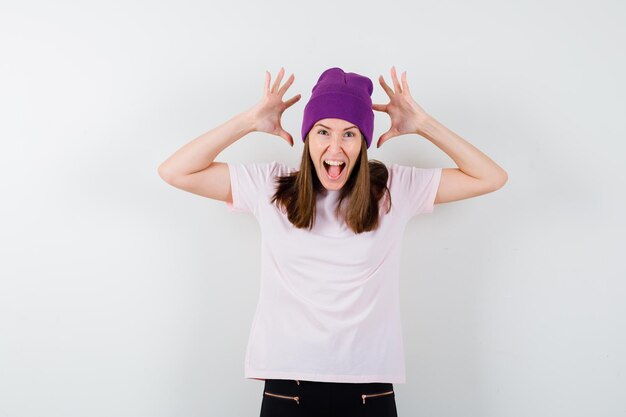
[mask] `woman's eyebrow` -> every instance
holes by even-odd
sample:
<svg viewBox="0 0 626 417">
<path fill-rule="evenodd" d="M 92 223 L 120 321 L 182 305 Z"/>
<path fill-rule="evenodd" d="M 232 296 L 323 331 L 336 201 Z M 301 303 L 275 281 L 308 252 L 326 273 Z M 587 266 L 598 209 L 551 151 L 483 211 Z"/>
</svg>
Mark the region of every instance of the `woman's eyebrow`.
<svg viewBox="0 0 626 417">
<path fill-rule="evenodd" d="M 324 125 L 320 123 L 319 123 L 314 126 L 314 127 L 317 126 L 321 126 L 327 129 L 332 130 L 333 130 L 333 129 Z M 354 126 L 354 125 L 344 129 L 345 130 L 343 131 L 348 130 L 352 128 L 357 128 L 357 126 Z"/>
</svg>

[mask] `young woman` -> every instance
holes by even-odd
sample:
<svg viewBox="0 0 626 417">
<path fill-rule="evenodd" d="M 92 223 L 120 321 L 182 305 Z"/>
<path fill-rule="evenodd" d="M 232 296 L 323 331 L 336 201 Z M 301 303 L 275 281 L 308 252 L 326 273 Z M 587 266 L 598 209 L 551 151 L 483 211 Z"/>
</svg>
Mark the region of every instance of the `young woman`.
<svg viewBox="0 0 626 417">
<path fill-rule="evenodd" d="M 393 90 L 379 77 L 379 81 L 391 101 L 386 105 L 371 103 L 373 84 L 369 78 L 333 66 L 322 73 L 304 110 L 301 134 L 304 146 L 299 170 L 276 161 L 243 164 L 215 162 L 218 153 L 248 133 L 258 131 L 278 135 L 293 146 L 293 137 L 280 126 L 281 114 L 300 99 L 299 94 L 284 102 L 282 98 L 294 79 L 293 73 L 282 87 L 283 67 L 270 90 L 270 73 L 266 73 L 264 95 L 258 104 L 183 146 L 159 167 L 159 175 L 172 186 L 226 203 L 231 211 L 252 213 L 261 224 L 262 253 L 260 293 L 245 358 L 245 377 L 265 381 L 260 416 L 348 415 L 397 416 L 393 383 L 405 383 L 404 355 L 399 300 L 399 266 L 402 237 L 408 221 L 416 215 L 433 212 L 434 205 L 489 193 L 502 187 L 508 178 L 506 172 L 479 150 L 432 118 L 411 97 L 404 72 L 401 84 L 392 67 Z M 369 160 L 367 152 L 373 138 L 374 110 L 385 112 L 391 117 L 391 128 L 378 139 L 377 147 L 393 137 L 414 132 L 426 138 L 448 154 L 460 168 L 420 168 Z"/>
</svg>

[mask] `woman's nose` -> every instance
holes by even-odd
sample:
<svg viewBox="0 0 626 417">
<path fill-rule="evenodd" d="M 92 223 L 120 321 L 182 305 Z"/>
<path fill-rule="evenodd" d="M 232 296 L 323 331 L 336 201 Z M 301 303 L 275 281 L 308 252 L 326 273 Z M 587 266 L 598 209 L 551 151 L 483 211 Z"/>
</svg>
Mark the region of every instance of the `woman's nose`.
<svg viewBox="0 0 626 417">
<path fill-rule="evenodd" d="M 335 137 L 331 138 L 329 147 L 332 149 L 341 149 L 341 138 L 340 138 Z"/>
</svg>

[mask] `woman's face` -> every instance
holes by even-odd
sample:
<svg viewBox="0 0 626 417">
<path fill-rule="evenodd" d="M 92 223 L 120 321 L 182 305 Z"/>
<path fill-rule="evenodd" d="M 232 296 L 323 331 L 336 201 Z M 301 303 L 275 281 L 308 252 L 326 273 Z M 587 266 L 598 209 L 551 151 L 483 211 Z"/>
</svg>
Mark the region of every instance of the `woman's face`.
<svg viewBox="0 0 626 417">
<path fill-rule="evenodd" d="M 313 162 L 319 179 L 327 190 L 339 190 L 345 183 L 354 167 L 361 150 L 362 142 L 361 134 L 357 126 L 342 119 L 328 118 L 317 121 L 309 133 L 309 145 L 310 155 Z M 338 166 L 332 166 L 327 164 L 328 161 L 343 162 Z"/>
</svg>

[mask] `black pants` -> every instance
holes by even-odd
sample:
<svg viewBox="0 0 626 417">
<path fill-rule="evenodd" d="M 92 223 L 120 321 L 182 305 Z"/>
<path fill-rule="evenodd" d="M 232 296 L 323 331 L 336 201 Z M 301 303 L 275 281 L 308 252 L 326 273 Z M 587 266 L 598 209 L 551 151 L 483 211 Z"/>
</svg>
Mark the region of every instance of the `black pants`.
<svg viewBox="0 0 626 417">
<path fill-rule="evenodd" d="M 355 417 L 359 416 L 368 417 L 397 417 L 397 411 L 392 383 L 348 383 L 277 379 L 266 379 L 263 394 L 260 417 Z"/>
</svg>

